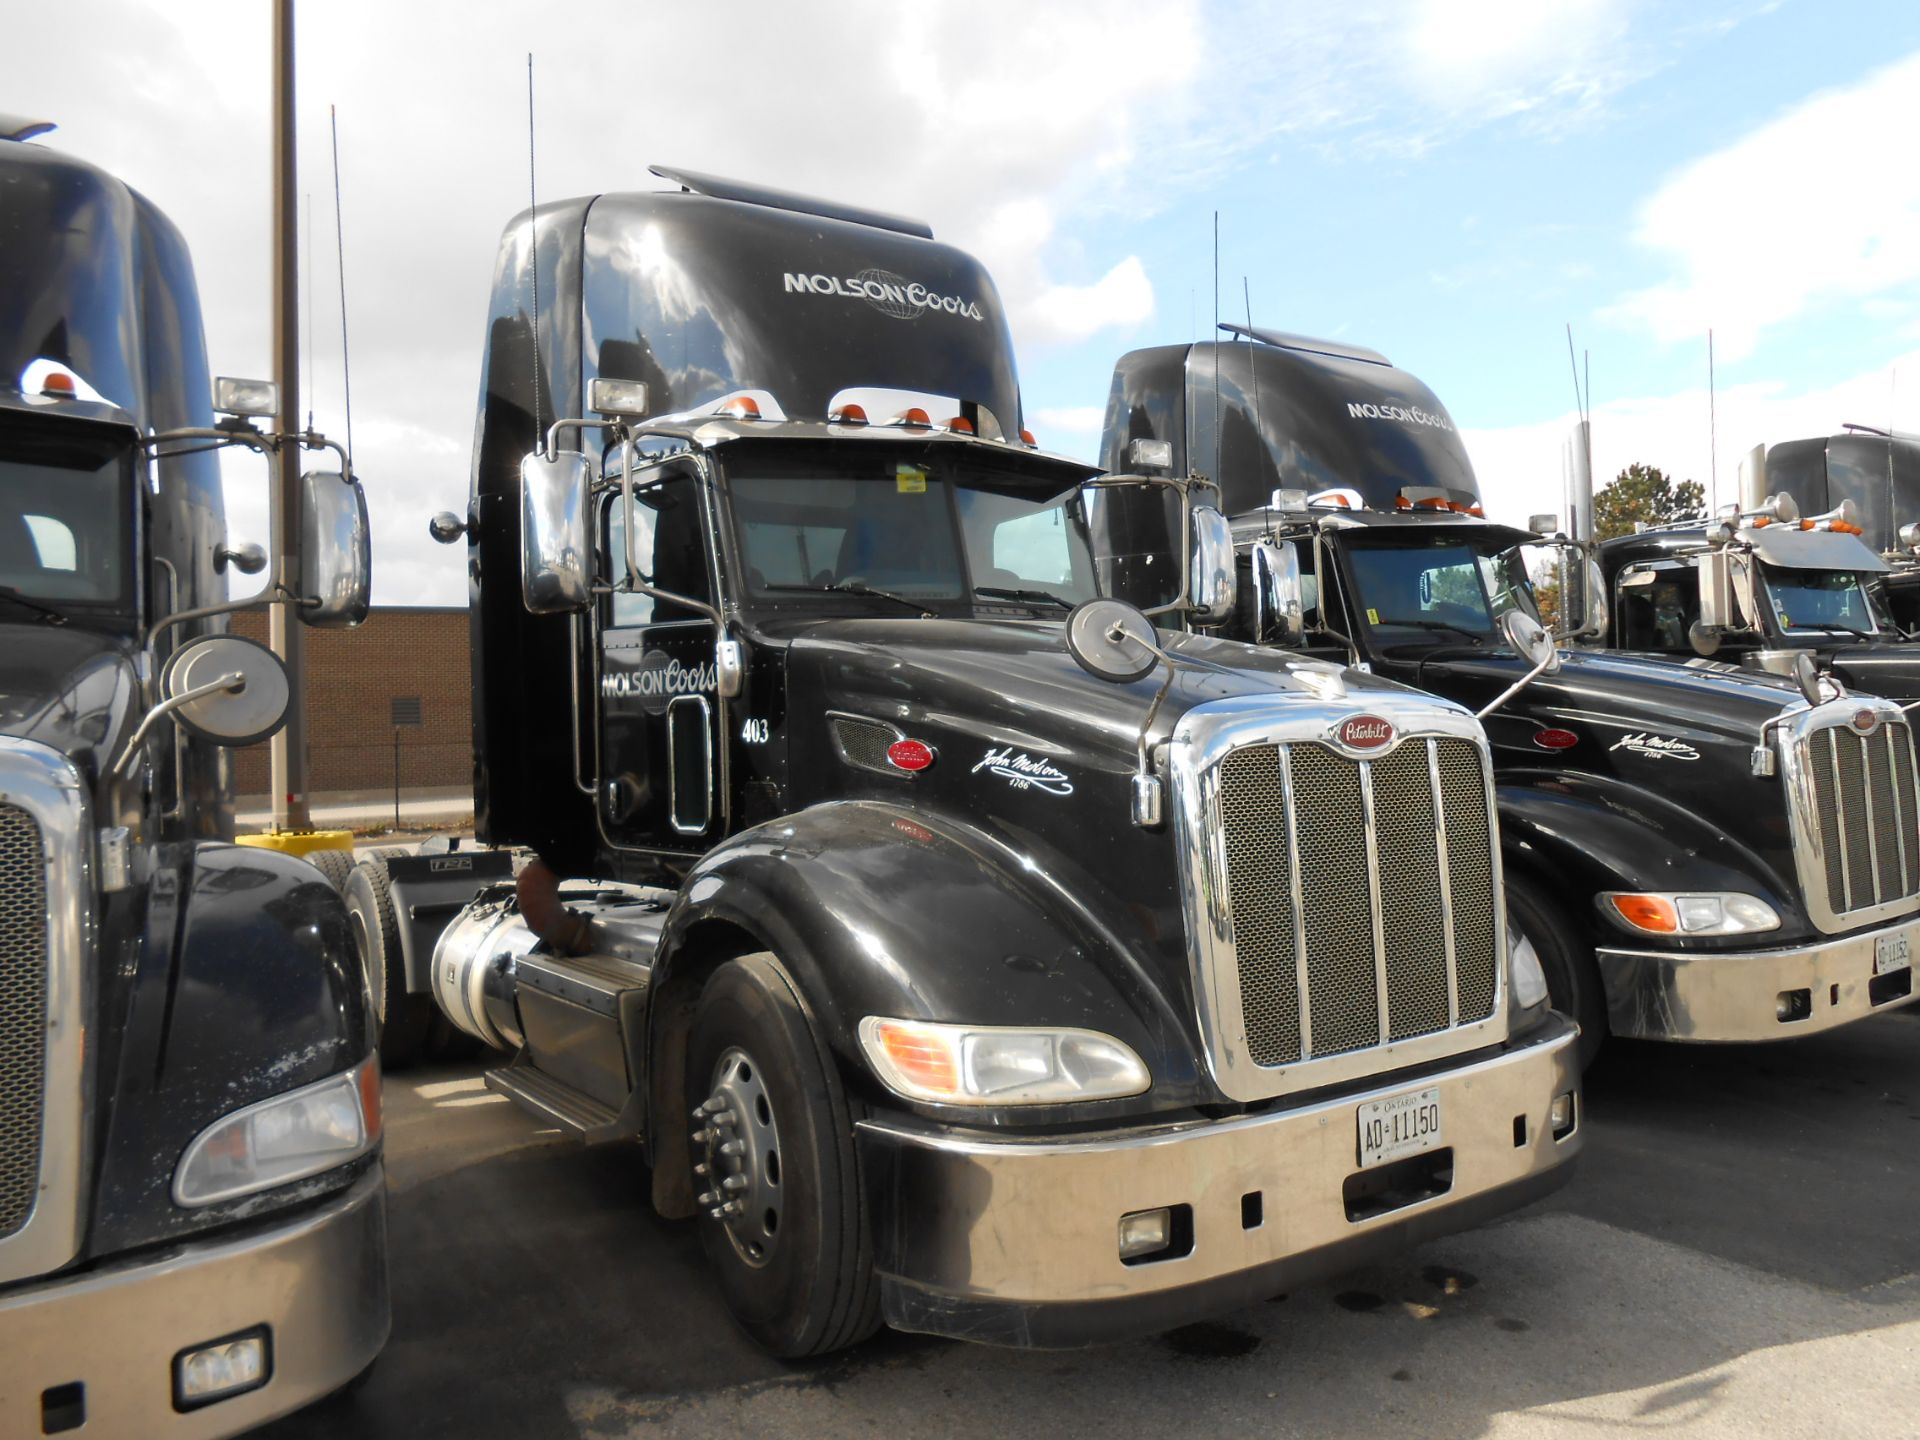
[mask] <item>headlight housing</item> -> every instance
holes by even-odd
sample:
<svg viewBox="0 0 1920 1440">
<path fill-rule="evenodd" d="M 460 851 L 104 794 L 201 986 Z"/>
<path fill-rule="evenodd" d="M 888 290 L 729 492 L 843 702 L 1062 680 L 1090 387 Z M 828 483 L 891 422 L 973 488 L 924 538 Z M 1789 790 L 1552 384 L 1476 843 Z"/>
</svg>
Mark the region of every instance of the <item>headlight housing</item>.
<svg viewBox="0 0 1920 1440">
<path fill-rule="evenodd" d="M 1770 931 L 1781 927 L 1780 915 L 1764 900 L 1739 892 L 1603 892 L 1599 900 L 1610 916 L 1635 932 L 1665 936 L 1732 935 Z"/>
<path fill-rule="evenodd" d="M 203 1130 L 185 1150 L 174 1176 L 173 1199 L 183 1209 L 205 1206 L 293 1182 L 346 1164 L 372 1151 L 382 1134 L 380 1076 L 376 1057 L 353 1069 L 236 1111 Z"/>
<path fill-rule="evenodd" d="M 1111 1036 L 1083 1029 L 1031 1027 L 980 1027 L 869 1016 L 861 1021 L 858 1034 L 869 1064 L 887 1087 L 905 1098 L 938 1103 L 983 1106 L 1051 1104 L 1124 1097 L 1144 1092 L 1151 1084 L 1148 1069 L 1130 1048 Z"/>
</svg>

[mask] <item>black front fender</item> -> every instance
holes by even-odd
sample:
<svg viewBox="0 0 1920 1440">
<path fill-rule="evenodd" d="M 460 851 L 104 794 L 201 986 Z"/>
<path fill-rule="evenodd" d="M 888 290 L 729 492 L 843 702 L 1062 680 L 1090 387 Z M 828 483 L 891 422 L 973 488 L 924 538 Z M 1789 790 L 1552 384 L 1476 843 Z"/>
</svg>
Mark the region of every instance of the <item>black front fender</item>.
<svg viewBox="0 0 1920 1440">
<path fill-rule="evenodd" d="M 1565 909 L 1579 922 L 1592 924 L 1597 935 L 1625 942 L 1629 933 L 1600 917 L 1594 898 L 1601 891 L 1732 891 L 1756 895 L 1775 908 L 1784 924 L 1768 938 L 1788 942 L 1813 932 L 1801 906 L 1796 878 L 1784 875 L 1756 848 L 1653 790 L 1599 776 L 1542 774 L 1499 777 L 1497 799 L 1505 859 L 1509 870 L 1529 872 L 1553 886 Z M 1710 948 L 1713 943 L 1694 939 L 1689 948 Z M 1648 944 L 1653 937 L 1633 936 L 1632 943 Z M 1735 937 L 1730 945 L 1752 937 Z"/>
<path fill-rule="evenodd" d="M 207 843 L 163 847 L 150 886 L 147 921 L 125 998 L 124 1037 L 113 1073 L 98 1081 L 111 1110 L 96 1187 L 98 1202 L 90 1247 L 96 1255 L 197 1230 L 305 1197 L 326 1186 L 309 1180 L 291 1196 L 268 1192 L 229 1204 L 182 1211 L 170 1196 L 175 1169 L 188 1143 L 208 1125 L 240 1108 L 349 1069 L 372 1054 L 375 1042 L 367 987 L 350 938 L 342 899 L 313 867 L 297 857 L 257 848 Z M 347 1167 L 324 1178 L 347 1184 L 357 1170 Z"/>
<path fill-rule="evenodd" d="M 1144 937 L 1119 927 L 1132 922 L 1125 905 L 1106 895 L 1071 894 L 998 840 L 954 819 L 876 802 L 836 802 L 819 805 L 742 833 L 705 856 L 687 878 L 663 936 L 654 984 L 656 993 L 670 986 L 677 967 L 698 956 L 701 926 L 713 921 L 752 935 L 786 964 L 857 1090 L 875 1091 L 857 1039 L 859 1021 L 870 1015 L 990 1025 L 1076 1026 L 1111 1035 L 1135 1049 L 1153 1076 L 1149 1093 L 1129 1100 L 1019 1109 L 1022 1124 L 1178 1108 L 1218 1098 L 1198 1062 L 1200 1050 L 1183 989 L 1177 995 Z M 931 1107 L 975 1125 L 1007 1112 Z"/>
</svg>

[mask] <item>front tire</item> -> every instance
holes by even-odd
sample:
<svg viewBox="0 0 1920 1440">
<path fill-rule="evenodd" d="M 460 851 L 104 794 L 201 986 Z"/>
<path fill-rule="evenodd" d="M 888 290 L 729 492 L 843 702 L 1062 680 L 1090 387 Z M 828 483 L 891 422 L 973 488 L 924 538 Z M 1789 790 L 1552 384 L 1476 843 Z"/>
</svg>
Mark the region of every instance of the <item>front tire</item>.
<svg viewBox="0 0 1920 1440">
<path fill-rule="evenodd" d="M 383 1071 L 400 1071 L 419 1062 L 424 1056 L 437 1014 L 430 996 L 408 993 L 396 911 L 391 896 L 386 859 L 379 852 L 355 866 L 344 886 L 350 929 L 373 993 L 380 1030 L 379 1050 Z"/>
<path fill-rule="evenodd" d="M 753 1339 L 772 1354 L 786 1360 L 819 1355 L 857 1343 L 878 1329 L 878 1290 L 849 1112 L 834 1059 L 806 1013 L 795 984 L 773 955 L 762 952 L 730 960 L 713 973 L 701 993 L 690 1034 L 685 1093 L 693 1104 L 693 1152 L 700 1203 L 696 1223 L 730 1312 Z"/>
<path fill-rule="evenodd" d="M 1582 1074 L 1598 1056 L 1609 1030 L 1604 989 L 1591 946 L 1542 888 L 1528 878 L 1509 875 L 1505 883 L 1510 924 L 1516 925 L 1532 943 L 1546 978 L 1551 1006 L 1577 1020 L 1581 1027 L 1577 1053 Z"/>
</svg>

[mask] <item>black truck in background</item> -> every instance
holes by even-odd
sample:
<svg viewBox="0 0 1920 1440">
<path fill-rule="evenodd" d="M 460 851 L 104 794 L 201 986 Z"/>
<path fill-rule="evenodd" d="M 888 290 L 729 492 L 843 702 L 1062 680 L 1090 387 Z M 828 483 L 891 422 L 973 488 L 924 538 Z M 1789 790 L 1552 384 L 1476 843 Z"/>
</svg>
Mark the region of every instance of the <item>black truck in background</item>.
<svg viewBox="0 0 1920 1440">
<path fill-rule="evenodd" d="M 1007 328 L 988 274 L 917 223 L 678 171 L 681 190 L 546 203 L 506 229 L 489 313 L 470 508 L 432 527 L 468 549 L 473 625 L 477 822 L 482 840 L 538 852 L 517 878 L 474 891 L 457 851 L 385 868 L 366 930 L 459 1029 L 513 1055 L 486 1083 L 582 1141 L 643 1143 L 659 1213 L 694 1219 L 734 1316 L 770 1352 L 797 1357 L 853 1343 L 880 1325 L 1011 1345 L 1076 1345 L 1164 1328 L 1280 1293 L 1306 1277 L 1504 1212 L 1559 1184 L 1581 1142 L 1571 1023 L 1550 1010 L 1538 968 L 1508 954 L 1484 735 L 1462 709 L 1334 665 L 1170 631 L 1110 598 L 1088 520 L 1103 483 L 1092 467 L 1038 450 L 1025 432 Z M 1218 513 L 1197 512 L 1191 568 L 1183 513 L 1156 548 L 1177 611 L 1221 622 L 1232 608 L 1231 549 Z"/>
<path fill-rule="evenodd" d="M 1484 518 L 1472 464 L 1444 406 L 1424 384 L 1370 349 L 1226 326 L 1239 340 L 1132 351 L 1116 367 L 1104 422 L 1103 463 L 1216 477 L 1234 528 L 1246 598 L 1232 634 L 1357 666 L 1460 702 L 1483 715 L 1494 757 L 1508 902 L 1517 929 L 1542 962 L 1557 1006 L 1579 1017 L 1589 1057 L 1606 1034 L 1684 1041 L 1766 1040 L 1813 1033 L 1913 1000 L 1912 957 L 1920 937 L 1920 808 L 1908 720 L 1888 701 L 1840 695 L 1831 682 L 1622 654 L 1602 648 L 1562 650 L 1544 634 L 1521 550 L 1541 536 Z M 1108 524 L 1120 548 L 1135 524 L 1152 533 L 1161 500 L 1116 495 Z M 1583 617 L 1588 633 L 1605 633 L 1604 613 Z"/>
<path fill-rule="evenodd" d="M 1788 675 L 1806 657 L 1846 688 L 1908 703 L 1920 701 L 1920 649 L 1913 622 L 1920 609 L 1920 523 L 1920 447 L 1908 438 L 1858 431 L 1755 448 L 1740 468 L 1740 500 L 1713 517 L 1648 529 L 1602 543 L 1595 552 L 1611 611 L 1603 642 L 1618 648 L 1706 660 L 1721 665 Z"/>
<path fill-rule="evenodd" d="M 259 740 L 282 724 L 288 686 L 272 652 L 226 632 L 228 570 L 259 571 L 265 553 L 228 537 L 215 446 L 318 445 L 266 436 L 243 417 L 272 413 L 271 387 L 220 381 L 229 416 L 215 426 L 194 272 L 179 232 L 151 203 L 105 172 L 29 141 L 49 125 L 0 119 L 0 1433 L 216 1436 L 248 1429 L 346 1385 L 373 1361 L 389 1331 L 379 1087 L 371 1006 L 339 896 L 306 861 L 232 842 L 230 746 Z M 364 611 L 368 578 L 364 502 L 342 473 L 316 472 L 306 482 L 307 573 L 269 579 L 316 624 L 353 623 Z"/>
</svg>

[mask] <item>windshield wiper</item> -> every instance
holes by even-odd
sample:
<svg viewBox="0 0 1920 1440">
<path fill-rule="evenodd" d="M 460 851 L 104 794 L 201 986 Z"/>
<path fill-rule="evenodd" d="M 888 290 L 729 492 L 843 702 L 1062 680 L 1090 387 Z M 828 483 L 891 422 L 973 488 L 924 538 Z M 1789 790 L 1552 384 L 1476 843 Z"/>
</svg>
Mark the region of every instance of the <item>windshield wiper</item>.
<svg viewBox="0 0 1920 1440">
<path fill-rule="evenodd" d="M 774 584 L 762 586 L 767 591 L 811 594 L 842 593 L 891 601 L 914 611 L 923 618 L 936 618 L 936 612 L 929 609 L 923 603 L 892 592 L 876 588 L 859 581 L 843 581 L 823 586 Z"/>
<path fill-rule="evenodd" d="M 1864 641 L 1875 639 L 1873 634 L 1835 622 L 1816 622 L 1786 627 L 1786 633 L 1791 635 L 1797 632 L 1814 631 L 1824 631 L 1844 633 Z"/>
<path fill-rule="evenodd" d="M 1487 637 L 1481 632 L 1476 632 L 1459 625 L 1441 621 L 1428 620 L 1392 619 L 1375 622 L 1374 628 L 1405 627 L 1436 631 L 1444 631 L 1456 633 L 1466 637 L 1476 645 L 1486 645 Z"/>
<path fill-rule="evenodd" d="M 1073 610 L 1073 603 L 1058 595 L 1042 589 L 1030 589 L 977 586 L 972 588 L 975 595 L 1019 602 L 1039 602 L 1050 603 L 1066 610 Z"/>
<path fill-rule="evenodd" d="M 9 601 L 43 616 L 48 624 L 63 625 L 68 623 L 70 617 L 59 609 L 27 596 L 12 586 L 0 585 L 0 598 Z"/>
</svg>

